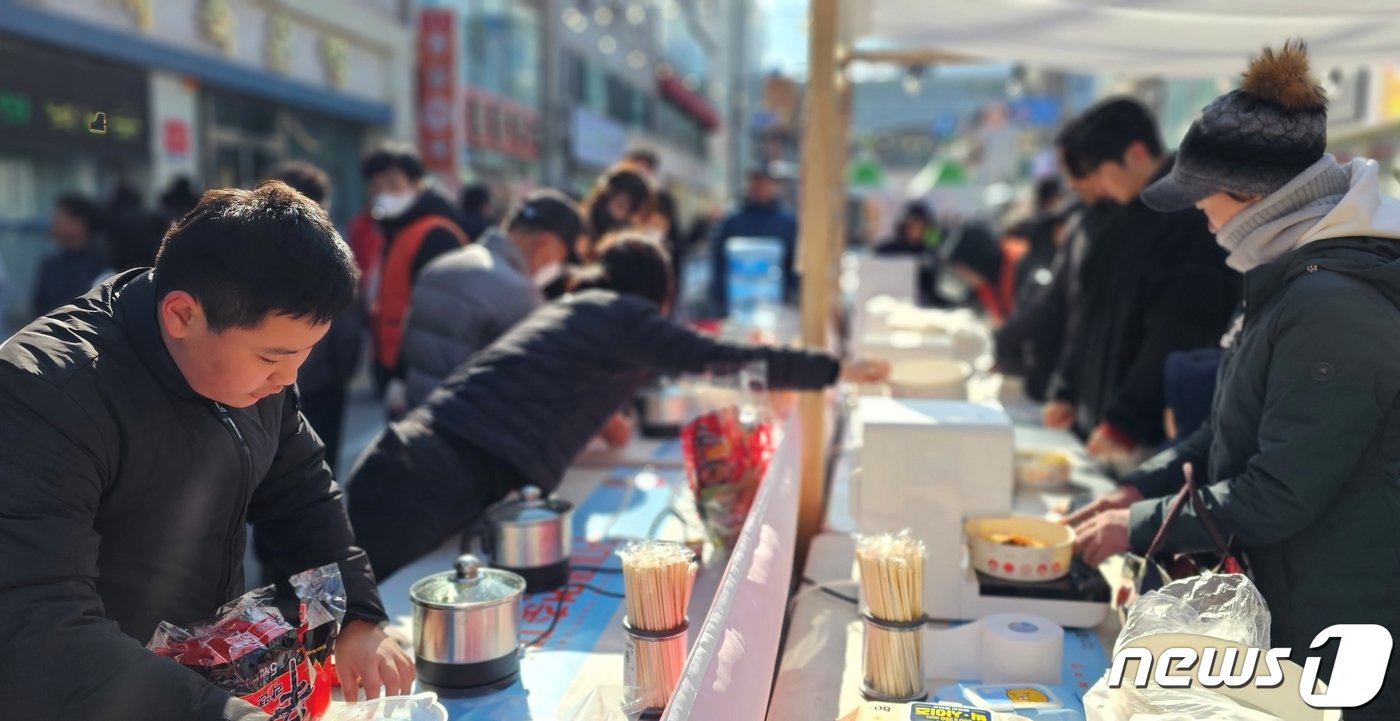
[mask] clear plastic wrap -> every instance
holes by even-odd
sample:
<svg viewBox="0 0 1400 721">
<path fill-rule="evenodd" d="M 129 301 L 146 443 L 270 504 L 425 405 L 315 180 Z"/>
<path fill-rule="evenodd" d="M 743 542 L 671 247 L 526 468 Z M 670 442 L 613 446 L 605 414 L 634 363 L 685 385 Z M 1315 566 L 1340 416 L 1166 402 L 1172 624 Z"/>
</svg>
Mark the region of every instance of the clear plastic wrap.
<svg viewBox="0 0 1400 721">
<path fill-rule="evenodd" d="M 1211 574 L 1178 580 L 1143 596 L 1129 608 L 1127 619 L 1115 645 L 1114 654 L 1146 637 L 1164 634 L 1190 634 L 1206 636 L 1261 649 L 1269 649 L 1271 618 L 1266 603 L 1250 580 L 1242 574 Z M 1083 698 L 1088 721 L 1280 721 L 1276 716 L 1245 707 L 1228 697 L 1202 688 L 1166 689 L 1153 684 L 1141 689 L 1125 684 L 1120 689 L 1110 689 L 1104 677 Z"/>
<path fill-rule="evenodd" d="M 565 705 L 569 709 L 559 717 L 559 721 L 636 721 L 648 709 L 649 691 L 640 687 L 628 686 L 599 686 L 590 690 L 583 699 L 572 705 Z"/>
</svg>

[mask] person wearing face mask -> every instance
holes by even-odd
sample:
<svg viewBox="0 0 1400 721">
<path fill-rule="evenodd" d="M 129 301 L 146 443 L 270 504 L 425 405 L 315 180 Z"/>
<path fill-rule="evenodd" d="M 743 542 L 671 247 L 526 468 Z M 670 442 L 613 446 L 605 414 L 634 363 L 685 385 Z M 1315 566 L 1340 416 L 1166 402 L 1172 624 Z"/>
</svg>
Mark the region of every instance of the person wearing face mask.
<svg viewBox="0 0 1400 721">
<path fill-rule="evenodd" d="M 1202 209 L 1227 256 L 1228 266 L 1245 274 L 1245 302 L 1227 336 L 1210 419 L 1173 449 L 1149 461 L 1120 488 L 1066 520 L 1077 525 L 1077 551 L 1091 564 L 1130 549 L 1143 554 L 1161 529 L 1188 462 L 1193 467 L 1204 509 L 1222 534 L 1234 540 L 1271 612 L 1272 646 L 1292 648 L 1299 664 L 1307 654 L 1322 657 L 1319 680 L 1331 679 L 1337 645 L 1311 649 L 1318 633 L 1335 624 L 1373 624 L 1400 634 L 1400 533 L 1394 519 L 1400 504 L 1400 332 L 1400 200 L 1381 193 L 1377 163 L 1361 158 L 1342 165 L 1326 152 L 1326 95 L 1310 75 L 1304 44 L 1296 41 L 1254 59 L 1239 88 L 1208 104 L 1184 138 L 1175 168 L 1144 191 L 1143 202 L 1159 210 Z M 1190 502 L 1164 531 L 1164 553 L 1214 549 L 1201 516 Z M 1400 665 L 1391 659 L 1379 697 L 1365 707 L 1345 710 L 1347 720 L 1400 718 Z"/>
<path fill-rule="evenodd" d="M 419 405 L 457 367 L 488 346 L 545 301 L 541 289 L 560 278 L 572 243 L 586 232 L 580 208 L 564 194 L 549 189 L 531 192 L 506 218 L 500 227 L 488 229 L 479 243 L 446 253 L 424 268 L 413 290 L 400 359 L 404 373 L 408 407 Z"/>
<path fill-rule="evenodd" d="M 385 393 L 390 415 L 394 416 L 403 411 L 403 373 L 399 363 L 404 327 L 413 287 L 421 271 L 433 260 L 470 242 L 449 199 L 429 187 L 425 180 L 425 170 L 417 153 L 411 146 L 388 143 L 369 153 L 362 162 L 362 172 L 372 199 L 372 213 L 383 229 L 385 244 L 377 291 L 370 305 L 376 382 Z"/>
</svg>

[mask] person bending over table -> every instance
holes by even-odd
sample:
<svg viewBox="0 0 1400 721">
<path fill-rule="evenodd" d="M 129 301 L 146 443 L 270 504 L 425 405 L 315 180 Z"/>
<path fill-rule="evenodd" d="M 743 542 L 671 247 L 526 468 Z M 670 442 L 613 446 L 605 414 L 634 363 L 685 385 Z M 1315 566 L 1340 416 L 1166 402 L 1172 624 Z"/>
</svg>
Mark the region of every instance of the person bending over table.
<svg viewBox="0 0 1400 721">
<path fill-rule="evenodd" d="M 459 368 L 421 405 L 390 426 L 372 443 L 352 472 L 347 488 L 351 523 L 379 578 L 384 578 L 440 545 L 511 491 L 530 484 L 550 492 L 599 428 L 655 373 L 701 372 L 709 365 L 766 361 L 769 383 L 773 388 L 821 389 L 841 379 L 875 383 L 888 375 L 889 365 L 879 359 L 846 364 L 824 352 L 719 342 L 667 318 L 674 286 L 669 258 L 659 244 L 634 236 L 618 236 L 603 245 L 598 262 L 575 278 L 571 294 L 537 311 L 502 338 Z"/>
<path fill-rule="evenodd" d="M 413 664 L 381 628 L 386 616 L 364 553 L 355 544 L 321 441 L 304 420 L 293 385 L 298 368 L 353 298 L 358 275 L 349 250 L 320 206 L 278 181 L 252 190 L 212 190 L 166 234 L 154 268 L 126 271 L 33 322 L 0 346 L 0 636 L 0 717 L 11 719 L 250 721 L 270 717 L 187 668 L 144 648 L 161 620 L 182 625 L 215 615 L 220 606 L 244 593 L 245 540 L 250 523 L 282 574 L 338 563 L 348 598 L 346 622 L 333 651 L 346 696 L 402 693 L 412 687 Z"/>
</svg>

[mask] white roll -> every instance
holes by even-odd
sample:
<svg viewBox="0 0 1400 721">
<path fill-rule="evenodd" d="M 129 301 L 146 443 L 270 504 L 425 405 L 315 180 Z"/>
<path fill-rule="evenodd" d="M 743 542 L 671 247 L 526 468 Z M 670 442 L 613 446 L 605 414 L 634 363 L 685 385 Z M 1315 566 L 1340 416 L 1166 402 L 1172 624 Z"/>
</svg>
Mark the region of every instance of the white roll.
<svg viewBox="0 0 1400 721">
<path fill-rule="evenodd" d="M 1035 683 L 1053 686 L 1060 683 L 1062 676 L 1064 632 L 1062 627 L 1047 619 L 1029 614 L 999 614 L 953 628 L 926 631 L 924 648 L 926 676 L 931 679 L 943 679 L 959 681 L 978 681 L 990 684 Z"/>
</svg>

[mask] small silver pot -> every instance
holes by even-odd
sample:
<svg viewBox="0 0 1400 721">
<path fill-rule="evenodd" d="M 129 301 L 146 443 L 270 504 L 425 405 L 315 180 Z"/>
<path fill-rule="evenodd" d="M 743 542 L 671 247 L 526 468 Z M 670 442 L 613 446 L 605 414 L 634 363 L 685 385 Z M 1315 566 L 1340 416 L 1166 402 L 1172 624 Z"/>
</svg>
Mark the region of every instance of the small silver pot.
<svg viewBox="0 0 1400 721">
<path fill-rule="evenodd" d="M 638 408 L 640 420 L 640 430 L 643 436 L 655 438 L 674 437 L 679 436 L 691 409 L 691 396 L 679 387 L 667 383 L 642 390 L 638 397 Z"/>
<path fill-rule="evenodd" d="M 429 686 L 450 689 L 463 689 L 502 685 L 513 681 L 519 672 L 519 621 L 525 580 L 512 572 L 483 567 L 476 557 L 462 554 L 457 560 L 453 571 L 433 575 L 419 580 L 409 589 L 413 607 L 416 666 L 418 679 Z"/>
<path fill-rule="evenodd" d="M 538 487 L 528 486 L 521 490 L 521 498 L 497 504 L 486 512 L 487 527 L 485 545 L 492 555 L 495 566 L 518 574 L 526 580 L 528 593 L 556 589 L 568 582 L 572 538 L 572 504 L 564 500 L 545 497 Z"/>
</svg>

